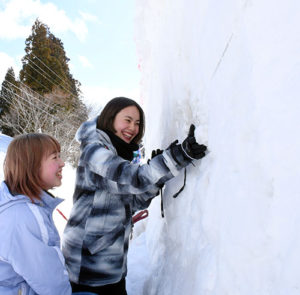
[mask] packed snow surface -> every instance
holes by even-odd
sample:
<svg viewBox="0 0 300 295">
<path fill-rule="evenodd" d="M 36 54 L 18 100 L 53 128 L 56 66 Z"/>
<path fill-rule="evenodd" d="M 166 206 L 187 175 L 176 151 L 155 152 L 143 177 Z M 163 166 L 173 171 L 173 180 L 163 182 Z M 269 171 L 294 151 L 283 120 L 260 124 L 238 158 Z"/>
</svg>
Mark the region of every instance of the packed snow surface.
<svg viewBox="0 0 300 295">
<path fill-rule="evenodd" d="M 175 139 L 184 140 L 191 122 L 196 125 L 196 136 L 199 142 L 207 144 L 210 152 L 206 158 L 187 169 L 187 181 L 185 189 L 176 199 L 172 198 L 174 184 L 180 187 L 183 181 L 182 175 L 166 186 L 164 195 L 165 219 L 160 217 L 160 198 L 152 202 L 145 238 L 150 266 L 149 276 L 143 281 L 144 291 L 139 294 L 160 295 L 207 295 L 300 294 L 300 196 L 299 178 L 300 174 L 300 139 L 298 135 L 300 119 L 300 2 L 296 0 L 279 1 L 259 0 L 229 1 L 203 0 L 199 1 L 169 0 L 156 1 L 137 1 L 136 39 L 142 77 L 141 86 L 141 95 L 146 114 L 146 136 L 145 145 L 148 153 L 155 148 L 165 148 Z"/>
</svg>

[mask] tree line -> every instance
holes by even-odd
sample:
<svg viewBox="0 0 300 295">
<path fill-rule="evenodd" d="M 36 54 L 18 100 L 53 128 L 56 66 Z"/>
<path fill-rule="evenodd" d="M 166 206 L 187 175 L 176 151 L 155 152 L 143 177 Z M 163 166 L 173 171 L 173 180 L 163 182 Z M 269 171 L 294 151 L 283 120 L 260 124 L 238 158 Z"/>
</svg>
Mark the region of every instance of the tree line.
<svg viewBox="0 0 300 295">
<path fill-rule="evenodd" d="M 49 134 L 58 139 L 61 144 L 62 152 L 66 157 L 66 160 L 74 164 L 78 161 L 79 149 L 78 144 L 74 138 L 76 131 L 82 122 L 88 119 L 88 112 L 87 108 L 82 101 L 79 81 L 73 78 L 68 65 L 69 59 L 66 55 L 62 41 L 52 34 L 48 26 L 37 19 L 32 27 L 32 32 L 25 42 L 25 54 L 22 60 L 22 68 L 17 78 L 12 67 L 8 69 L 1 87 L 0 96 L 0 129 L 2 133 L 13 137 L 22 134 L 32 132 L 40 132 Z"/>
</svg>

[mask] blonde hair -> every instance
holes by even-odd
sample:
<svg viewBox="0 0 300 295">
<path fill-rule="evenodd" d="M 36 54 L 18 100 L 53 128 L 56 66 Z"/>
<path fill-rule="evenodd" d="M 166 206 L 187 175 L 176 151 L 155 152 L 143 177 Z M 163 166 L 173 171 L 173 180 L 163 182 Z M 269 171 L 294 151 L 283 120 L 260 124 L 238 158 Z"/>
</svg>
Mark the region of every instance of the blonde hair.
<svg viewBox="0 0 300 295">
<path fill-rule="evenodd" d="M 54 152 L 60 152 L 60 145 L 56 139 L 46 134 L 30 133 L 25 135 L 21 135 L 12 140 L 8 147 L 4 163 L 4 179 L 12 194 L 22 194 L 28 196 L 33 201 L 36 199 L 40 199 L 40 195 L 43 185 L 43 183 L 40 177 L 40 170 L 42 159 Z"/>
</svg>

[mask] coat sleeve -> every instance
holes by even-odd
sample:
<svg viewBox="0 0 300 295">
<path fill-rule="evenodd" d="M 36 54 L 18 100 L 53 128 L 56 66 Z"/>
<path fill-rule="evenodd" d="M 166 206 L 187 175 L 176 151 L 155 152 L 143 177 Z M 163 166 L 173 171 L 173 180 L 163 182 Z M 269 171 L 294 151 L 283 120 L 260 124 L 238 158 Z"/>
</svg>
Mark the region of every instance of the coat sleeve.
<svg viewBox="0 0 300 295">
<path fill-rule="evenodd" d="M 78 166 L 88 167 L 90 173 L 85 173 L 84 177 L 90 177 L 90 183 L 87 185 L 94 186 L 98 189 L 108 189 L 110 192 L 118 194 L 135 194 L 137 195 L 149 192 L 154 195 L 158 189 L 156 184 L 165 182 L 178 174 L 181 169 L 188 165 L 191 162 L 182 160 L 181 164 L 175 160 L 168 149 L 161 154 L 152 159 L 148 164 L 141 165 L 137 164 L 133 164 L 116 155 L 99 144 L 94 143 L 87 146 L 83 152 Z"/>
<path fill-rule="evenodd" d="M 13 230 L 10 240 L 11 244 L 10 250 L 8 254 L 8 261 L 11 265 L 16 273 L 20 275 L 37 294 L 50 295 L 69 295 L 72 293 L 67 272 L 60 256 L 61 254 L 60 249 L 54 246 L 49 246 L 43 242 L 39 226 L 35 218 L 28 208 L 24 208 L 24 211 L 20 216 L 15 209 L 15 215 L 12 219 L 14 223 Z"/>
<path fill-rule="evenodd" d="M 132 208 L 133 212 L 140 210 L 142 210 L 148 208 L 153 198 L 157 196 L 158 194 L 159 189 L 158 187 L 156 193 L 148 192 L 142 194 L 136 195 L 133 196 L 133 201 Z"/>
</svg>

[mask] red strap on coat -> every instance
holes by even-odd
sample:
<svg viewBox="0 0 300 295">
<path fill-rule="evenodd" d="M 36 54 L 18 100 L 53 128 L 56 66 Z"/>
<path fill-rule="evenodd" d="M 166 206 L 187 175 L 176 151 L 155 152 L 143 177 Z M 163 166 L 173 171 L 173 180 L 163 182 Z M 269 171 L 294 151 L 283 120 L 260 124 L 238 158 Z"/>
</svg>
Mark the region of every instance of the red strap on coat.
<svg viewBox="0 0 300 295">
<path fill-rule="evenodd" d="M 68 221 L 68 220 L 64 214 L 58 209 L 56 209 L 61 216 L 67 221 Z"/>
<path fill-rule="evenodd" d="M 132 222 L 133 224 L 147 217 L 148 217 L 148 210 L 144 210 L 140 212 L 139 213 L 132 217 Z M 67 221 L 68 221 L 68 220 L 64 214 L 58 209 L 56 209 L 61 216 Z"/>
<path fill-rule="evenodd" d="M 148 210 L 144 210 L 140 212 L 139 213 L 132 217 L 132 222 L 133 224 L 147 217 L 148 217 Z"/>
</svg>

